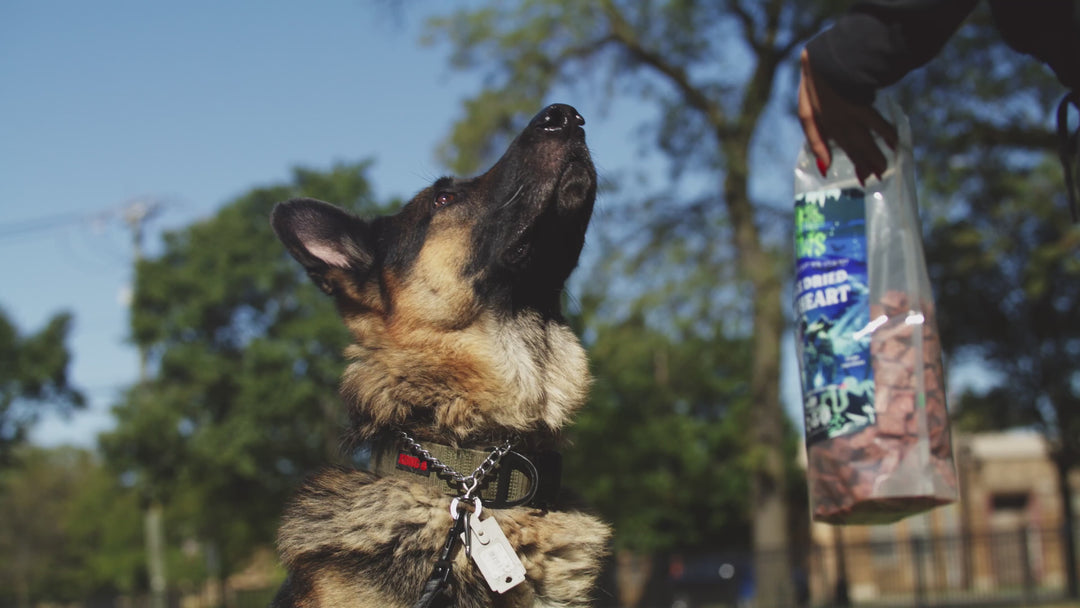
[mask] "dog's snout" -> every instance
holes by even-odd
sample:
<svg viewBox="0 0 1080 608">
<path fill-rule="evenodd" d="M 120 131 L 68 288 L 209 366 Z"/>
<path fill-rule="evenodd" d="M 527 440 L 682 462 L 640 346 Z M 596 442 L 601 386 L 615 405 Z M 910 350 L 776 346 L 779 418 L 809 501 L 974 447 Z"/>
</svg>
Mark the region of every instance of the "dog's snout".
<svg viewBox="0 0 1080 608">
<path fill-rule="evenodd" d="M 540 111 L 532 120 L 529 127 L 551 132 L 561 131 L 570 128 L 584 126 L 585 120 L 575 108 L 566 104 L 553 104 Z"/>
</svg>

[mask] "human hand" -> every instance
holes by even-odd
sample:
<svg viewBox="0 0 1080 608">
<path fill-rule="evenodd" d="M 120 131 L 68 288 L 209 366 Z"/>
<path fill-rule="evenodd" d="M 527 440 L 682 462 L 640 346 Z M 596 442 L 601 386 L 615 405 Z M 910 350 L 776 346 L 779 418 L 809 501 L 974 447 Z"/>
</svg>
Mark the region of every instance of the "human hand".
<svg viewBox="0 0 1080 608">
<path fill-rule="evenodd" d="M 817 160 L 819 170 L 824 175 L 832 161 L 827 141 L 831 140 L 845 152 L 853 163 L 858 179 L 862 182 L 872 174 L 880 179 L 887 167 L 887 160 L 875 141 L 874 134 L 879 135 L 890 148 L 895 148 L 898 140 L 896 129 L 870 105 L 858 104 L 848 101 L 835 92 L 824 80 L 815 78 L 810 65 L 808 53 L 804 48 L 801 57 L 801 75 L 798 94 L 798 116 L 808 143 Z"/>
</svg>

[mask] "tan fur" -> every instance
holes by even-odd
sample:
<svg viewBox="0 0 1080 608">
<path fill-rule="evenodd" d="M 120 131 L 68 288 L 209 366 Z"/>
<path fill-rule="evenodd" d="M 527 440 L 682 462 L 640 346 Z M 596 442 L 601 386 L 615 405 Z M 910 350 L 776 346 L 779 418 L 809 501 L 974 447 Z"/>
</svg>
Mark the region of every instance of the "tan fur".
<svg viewBox="0 0 1080 608">
<path fill-rule="evenodd" d="M 345 304 L 360 299 L 367 304 L 345 318 L 357 341 L 345 351 L 352 362 L 343 377 L 342 392 L 361 422 L 355 431 L 363 438 L 378 430 L 405 422 L 420 407 L 434 406 L 435 428 L 417 431 L 422 436 L 448 437 L 457 444 L 496 428 L 523 432 L 545 427 L 553 431 L 562 428 L 585 401 L 590 381 L 586 356 L 575 335 L 564 325 L 530 313 L 507 319 L 481 307 L 469 283 L 461 279 L 466 258 L 468 234 L 463 228 L 434 226 L 414 265 L 404 278 L 387 273 L 382 282 L 387 293 L 380 298 L 349 291 L 344 294 Z M 391 310 L 376 306 L 376 302 L 391 301 Z"/>
<path fill-rule="evenodd" d="M 442 228 L 432 225 L 431 234 L 426 241 L 415 264 L 405 278 L 387 277 L 395 307 L 389 330 L 393 333 L 405 335 L 426 329 L 443 332 L 455 330 L 469 325 L 482 310 L 469 285 L 461 279 L 462 269 L 466 263 L 468 232 L 461 226 Z"/>
<path fill-rule="evenodd" d="M 354 436 L 365 441 L 403 429 L 419 440 L 479 449 L 516 437 L 515 449 L 547 449 L 585 400 L 590 381 L 585 351 L 558 312 L 558 294 L 580 251 L 595 195 L 596 177 L 584 143 L 583 120 L 570 106 L 552 105 L 540 113 L 490 172 L 471 180 L 444 179 L 419 194 L 388 224 L 367 223 L 319 201 L 299 199 L 282 204 L 271 221 L 288 249 L 324 291 L 332 295 L 355 342 L 345 350 L 349 361 L 340 390 L 350 412 Z M 436 488 L 393 477 L 381 478 L 369 472 L 334 468 L 318 474 L 301 488 L 282 521 L 278 541 L 281 557 L 290 574 L 274 602 L 274 608 L 327 608 L 341 606 L 408 608 L 417 601 L 452 528 L 450 497 Z M 586 606 L 611 534 L 608 526 L 589 514 L 520 507 L 487 510 L 485 517 L 494 517 L 526 568 L 526 581 L 501 595 L 492 591 L 459 547 L 446 594 L 460 608 Z"/>
<path fill-rule="evenodd" d="M 411 484 L 395 478 L 378 478 L 366 472 L 329 469 L 308 483 L 289 512 L 279 532 L 279 549 L 285 566 L 300 573 L 317 564 L 312 596 L 319 598 L 318 606 L 404 606 L 419 595 L 423 580 L 431 570 L 452 523 L 448 509 L 450 499 L 426 486 Z M 557 512 L 520 507 L 491 511 L 526 567 L 526 581 L 494 605 L 519 606 L 585 606 L 610 536 L 609 528 L 593 516 L 572 512 Z M 385 555 L 388 576 L 394 581 L 397 593 L 389 594 L 351 571 L 347 555 Z M 486 584 L 462 551 L 455 556 L 454 570 L 457 584 L 484 591 Z M 486 593 L 476 593 L 477 598 L 486 598 Z"/>
<path fill-rule="evenodd" d="M 405 422 L 417 406 L 433 405 L 437 431 L 458 441 L 492 427 L 523 431 L 535 430 L 539 422 L 551 429 L 560 429 L 583 403 L 590 383 L 585 352 L 567 327 L 554 323 L 543 323 L 538 318 L 503 321 L 484 313 L 466 329 L 451 332 L 415 331 L 384 334 L 388 339 L 379 343 L 351 345 L 345 354 L 356 362 L 347 367 L 342 388 L 347 400 L 363 410 L 372 430 Z M 419 376 L 430 381 L 421 385 L 400 381 L 405 377 Z"/>
</svg>

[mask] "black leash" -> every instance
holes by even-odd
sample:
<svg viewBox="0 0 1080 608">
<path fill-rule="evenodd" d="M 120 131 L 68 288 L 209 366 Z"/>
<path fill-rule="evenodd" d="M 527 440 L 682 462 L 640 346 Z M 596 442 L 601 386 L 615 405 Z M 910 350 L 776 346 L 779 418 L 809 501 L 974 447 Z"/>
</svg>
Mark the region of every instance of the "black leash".
<svg viewBox="0 0 1080 608">
<path fill-rule="evenodd" d="M 493 448 L 485 460 L 478 465 L 471 475 L 465 476 L 436 458 L 406 433 L 400 431 L 399 436 L 409 444 L 411 450 L 462 488 L 463 493 L 451 502 L 450 509 L 454 522 L 431 574 L 425 583 L 420 596 L 412 608 L 432 608 L 446 606 L 449 599 L 445 594 L 451 574 L 454 550 L 464 534 L 467 554 L 470 550 L 471 534 L 469 530 L 470 515 L 474 512 L 478 514 L 483 502 L 476 494 L 484 480 L 499 464 L 502 459 L 512 449 L 514 438 L 509 439 L 501 446 Z"/>
<path fill-rule="evenodd" d="M 421 594 L 413 608 L 433 608 L 437 606 L 444 606 L 448 598 L 444 595 L 452 570 L 452 564 L 454 549 L 460 540 L 460 536 L 465 530 L 467 516 L 463 514 L 455 520 L 434 568 L 431 574 L 425 583 Z"/>
</svg>

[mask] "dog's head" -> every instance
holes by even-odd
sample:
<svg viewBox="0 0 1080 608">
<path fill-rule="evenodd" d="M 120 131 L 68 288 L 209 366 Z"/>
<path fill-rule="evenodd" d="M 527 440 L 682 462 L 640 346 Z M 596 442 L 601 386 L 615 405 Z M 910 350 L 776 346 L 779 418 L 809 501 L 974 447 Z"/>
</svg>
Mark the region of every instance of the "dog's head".
<svg viewBox="0 0 1080 608">
<path fill-rule="evenodd" d="M 571 106 L 556 104 L 543 109 L 516 138 L 500 160 L 487 172 L 473 179 L 442 178 L 418 194 L 395 215 L 365 221 L 332 205 L 311 199 L 296 199 L 278 205 L 271 220 L 279 237 L 320 288 L 332 296 L 356 341 L 346 353 L 353 360 L 343 378 L 342 391 L 348 402 L 355 431 L 361 439 L 394 429 L 464 444 L 516 432 L 557 431 L 584 400 L 589 378 L 584 353 L 560 314 L 561 293 L 581 251 L 596 192 L 596 175 L 585 142 L 582 118 Z"/>
</svg>

